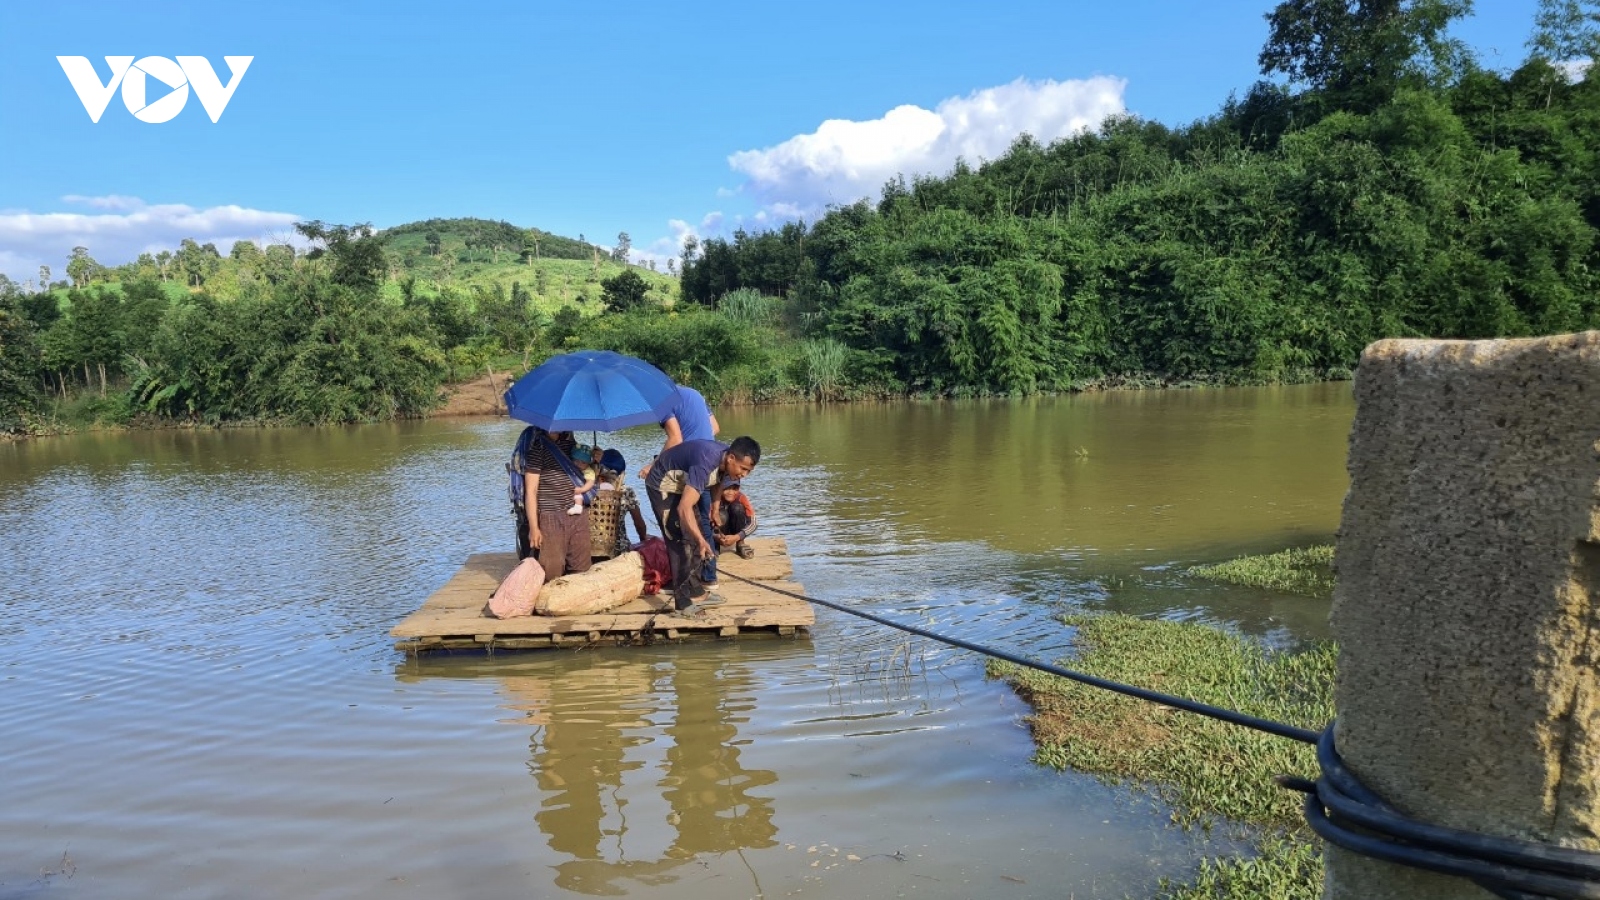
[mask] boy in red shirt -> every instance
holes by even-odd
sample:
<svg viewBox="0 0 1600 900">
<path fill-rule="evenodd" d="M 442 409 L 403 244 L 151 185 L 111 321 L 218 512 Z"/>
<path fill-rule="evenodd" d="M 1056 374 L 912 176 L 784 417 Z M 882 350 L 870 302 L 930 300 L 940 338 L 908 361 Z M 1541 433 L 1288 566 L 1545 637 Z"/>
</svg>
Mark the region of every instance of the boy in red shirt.
<svg viewBox="0 0 1600 900">
<path fill-rule="evenodd" d="M 754 551 L 744 540 L 755 531 L 757 524 L 755 512 L 747 496 L 743 494 L 739 482 L 734 481 L 720 487 L 712 502 L 710 517 L 715 533 L 718 553 L 730 547 L 744 560 L 753 557 Z"/>
</svg>

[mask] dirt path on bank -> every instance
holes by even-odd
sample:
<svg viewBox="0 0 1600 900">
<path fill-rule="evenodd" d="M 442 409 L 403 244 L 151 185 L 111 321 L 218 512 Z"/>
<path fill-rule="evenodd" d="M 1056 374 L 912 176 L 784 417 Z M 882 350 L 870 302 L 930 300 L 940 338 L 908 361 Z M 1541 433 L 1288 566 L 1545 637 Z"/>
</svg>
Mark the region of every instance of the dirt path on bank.
<svg viewBox="0 0 1600 900">
<path fill-rule="evenodd" d="M 488 374 L 471 381 L 446 386 L 446 402 L 431 413 L 430 417 L 487 416 L 503 416 L 505 412 L 502 399 L 503 394 L 512 381 L 510 371 Z"/>
</svg>

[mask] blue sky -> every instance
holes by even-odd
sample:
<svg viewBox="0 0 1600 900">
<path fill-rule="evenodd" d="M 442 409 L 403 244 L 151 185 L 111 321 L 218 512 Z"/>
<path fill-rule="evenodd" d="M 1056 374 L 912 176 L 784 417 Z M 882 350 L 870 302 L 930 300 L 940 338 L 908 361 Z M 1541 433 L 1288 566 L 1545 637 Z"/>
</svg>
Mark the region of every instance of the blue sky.
<svg viewBox="0 0 1600 900">
<path fill-rule="evenodd" d="M 610 244 L 626 230 L 637 252 L 666 260 L 687 234 L 722 235 L 870 195 L 894 172 L 945 171 L 957 154 L 973 159 L 998 155 L 1020 129 L 1049 138 L 1122 110 L 1176 126 L 1205 116 L 1253 82 L 1271 0 L 939 3 L 888 4 L 864 2 L 639 4 L 519 2 L 278 2 L 266 4 L 9 0 L 0 7 L 0 270 L 21 282 L 45 263 L 60 277 L 72 246 L 83 243 L 101 263 L 121 264 L 143 249 L 175 246 L 178 238 L 273 240 L 302 219 L 387 226 L 429 217 L 480 216 Z M 230 79 L 224 56 L 254 57 L 217 123 L 194 95 L 170 122 L 139 122 L 117 93 L 94 124 L 55 57 L 88 56 L 102 81 L 111 75 L 104 56 L 206 56 L 224 84 Z M 1536 0 L 1478 0 L 1476 13 L 1455 30 L 1491 68 L 1521 62 Z"/>
</svg>

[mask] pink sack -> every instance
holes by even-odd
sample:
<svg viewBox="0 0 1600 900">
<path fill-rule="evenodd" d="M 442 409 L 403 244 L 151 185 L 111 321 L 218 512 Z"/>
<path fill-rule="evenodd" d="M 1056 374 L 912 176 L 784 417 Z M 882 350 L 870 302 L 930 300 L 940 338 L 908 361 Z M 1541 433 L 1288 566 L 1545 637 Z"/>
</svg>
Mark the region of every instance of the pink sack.
<svg viewBox="0 0 1600 900">
<path fill-rule="evenodd" d="M 530 556 L 522 561 L 503 581 L 484 609 L 484 615 L 502 619 L 531 615 L 546 578 L 545 571 L 535 557 Z"/>
</svg>

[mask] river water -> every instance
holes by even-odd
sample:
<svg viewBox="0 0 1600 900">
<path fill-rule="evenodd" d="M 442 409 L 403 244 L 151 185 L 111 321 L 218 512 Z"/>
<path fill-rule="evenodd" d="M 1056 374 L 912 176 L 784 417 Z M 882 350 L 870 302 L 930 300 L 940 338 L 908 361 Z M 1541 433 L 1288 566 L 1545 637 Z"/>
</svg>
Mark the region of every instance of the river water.
<svg viewBox="0 0 1600 900">
<path fill-rule="evenodd" d="M 982 659 L 823 608 L 810 638 L 410 660 L 386 634 L 475 551 L 511 549 L 502 465 L 519 426 L 504 420 L 445 420 L 356 427 L 94 434 L 0 446 L 0 784 L 0 898 L 470 897 L 1147 897 L 1162 877 L 1189 877 L 1211 839 L 1170 828 L 1165 811 L 1137 788 L 1034 767 L 1023 703 L 982 673 Z M 1087 608 L 1205 622 L 1283 645 L 1326 635 L 1327 604 L 1197 581 L 1183 573 L 1192 564 L 1329 540 L 1337 524 L 1352 403 L 1348 383 L 1268 388 L 1106 393 L 1059 398 L 721 410 L 725 436 L 751 433 L 766 451 L 748 487 L 766 535 L 785 535 L 808 593 L 1053 661 L 1071 649 L 1054 615 Z M 646 459 L 660 432 L 643 428 L 613 436 L 631 460 Z"/>
</svg>

